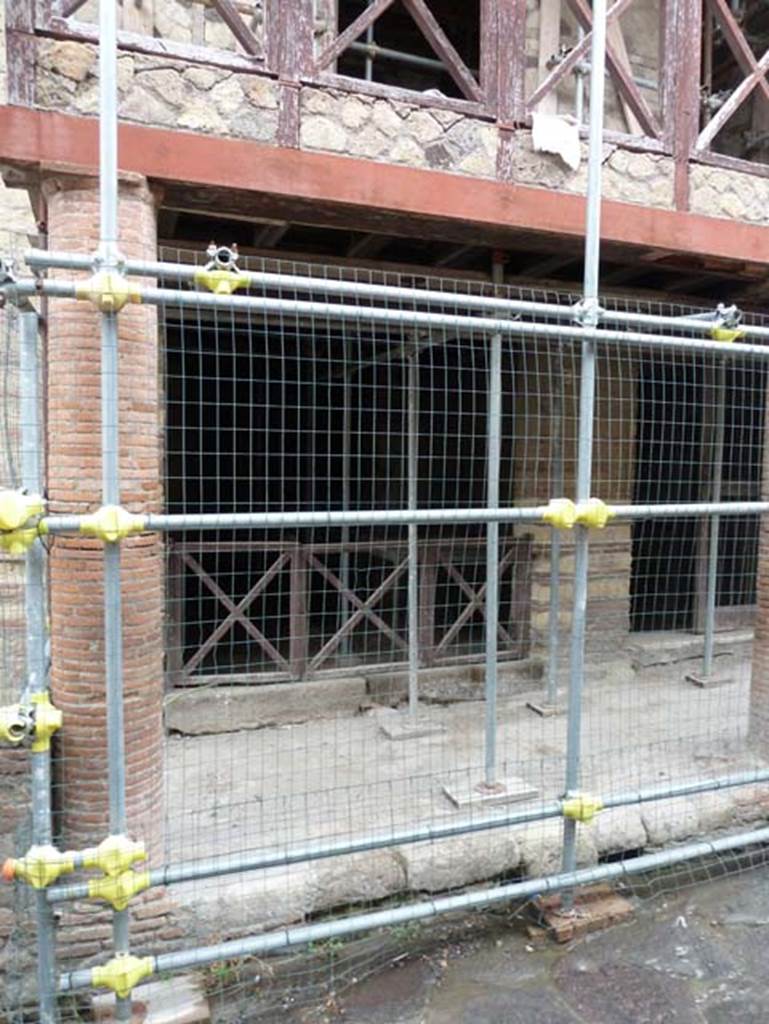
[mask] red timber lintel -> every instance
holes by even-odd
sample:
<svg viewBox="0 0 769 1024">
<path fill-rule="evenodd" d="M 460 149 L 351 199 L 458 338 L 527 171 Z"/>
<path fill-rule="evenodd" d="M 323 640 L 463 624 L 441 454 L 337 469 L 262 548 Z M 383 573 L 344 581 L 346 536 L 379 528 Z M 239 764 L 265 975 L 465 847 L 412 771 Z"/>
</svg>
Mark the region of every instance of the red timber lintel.
<svg viewBox="0 0 769 1024">
<path fill-rule="evenodd" d="M 477 230 L 478 244 L 484 244 L 484 235 L 501 231 L 534 233 L 546 236 L 579 238 L 583 234 L 585 205 L 583 197 L 537 188 L 477 179 L 441 172 L 404 168 L 369 161 L 257 144 L 252 142 L 127 124 L 121 124 L 119 137 L 120 169 L 138 173 L 160 183 L 188 185 L 195 188 L 234 189 L 281 200 L 294 199 L 349 211 L 351 218 L 371 210 L 412 220 L 417 234 L 419 222 L 440 222 Z M 736 263 L 769 264 L 769 232 L 761 226 L 606 200 L 603 209 L 603 236 L 606 242 L 666 253 L 692 254 Z M 20 107 L 0 106 L 0 162 L 11 165 L 94 173 L 99 163 L 96 120 Z"/>
</svg>

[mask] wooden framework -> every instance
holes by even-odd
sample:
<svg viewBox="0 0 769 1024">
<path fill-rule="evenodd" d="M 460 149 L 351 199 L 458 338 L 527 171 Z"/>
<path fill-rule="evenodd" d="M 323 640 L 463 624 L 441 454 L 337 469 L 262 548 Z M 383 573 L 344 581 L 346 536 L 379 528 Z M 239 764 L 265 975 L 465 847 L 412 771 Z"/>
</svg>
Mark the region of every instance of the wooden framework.
<svg viewBox="0 0 769 1024">
<path fill-rule="evenodd" d="M 496 122 L 500 135 L 498 175 L 504 181 L 512 177 L 513 130 L 528 123 L 532 113 L 541 104 L 551 109 L 555 90 L 589 52 L 592 23 L 588 0 L 562 0 L 584 33 L 582 37 L 526 96 L 526 0 L 480 0 L 480 70 L 473 75 L 424 0 L 376 0 L 316 55 L 314 44 L 314 0 L 264 0 L 264 30 L 259 34 L 242 14 L 247 0 L 199 0 L 214 11 L 232 33 L 234 49 L 213 49 L 198 42 L 182 43 L 132 31 L 121 31 L 118 45 L 126 50 L 277 78 L 281 91 L 278 143 L 289 148 L 299 146 L 301 85 L 314 85 L 405 100 L 412 104 L 449 109 Z M 769 50 L 757 59 L 733 15 L 728 0 L 661 0 L 660 115 L 651 110 L 630 73 L 626 54 L 615 30 L 619 19 L 637 0 L 613 0 L 609 9 L 608 67 L 631 133 L 606 133 L 615 141 L 635 149 L 673 155 L 676 169 L 675 193 L 677 209 L 688 207 L 688 167 L 692 159 L 767 176 L 769 167 L 712 152 L 712 143 L 729 119 L 754 92 L 769 104 Z M 461 94 L 461 98 L 428 95 L 337 74 L 335 60 L 395 3 L 403 4 Z M 6 13 L 9 103 L 30 106 L 34 104 L 34 57 L 36 36 L 97 42 L 97 26 L 77 19 L 85 0 L 6 0 Z M 703 33 L 703 2 L 724 37 L 744 77 L 712 119 L 701 127 L 700 81 L 701 47 L 693 44 Z"/>
<path fill-rule="evenodd" d="M 196 542 L 177 540 L 169 544 L 169 678 L 174 685 L 193 685 L 211 677 L 197 675 L 201 665 L 237 623 L 264 655 L 269 668 L 260 673 L 246 670 L 245 674 L 265 678 L 298 679 L 317 675 L 356 628 L 366 621 L 389 642 L 394 653 L 388 667 L 407 662 L 408 642 L 400 627 L 387 620 L 386 613 L 378 610 L 386 596 L 403 584 L 408 564 L 406 543 L 376 541 L 327 544 L 284 542 Z M 485 541 L 463 539 L 454 544 L 447 540 L 420 542 L 419 637 L 420 663 L 425 667 L 464 661 L 466 657 L 451 650 L 463 628 L 475 618 L 484 619 L 485 583 L 478 587 L 468 581 L 465 564 L 485 557 Z M 530 539 L 507 539 L 500 553 L 499 580 L 509 585 L 509 618 L 498 626 L 500 659 L 522 658 L 528 653 L 530 641 L 532 545 Z M 202 556 L 209 552 L 234 554 L 248 551 L 266 554 L 270 564 L 254 578 L 248 592 L 236 603 L 202 565 Z M 199 580 L 228 613 L 185 660 L 184 578 L 190 573 Z M 281 572 L 289 576 L 288 629 L 283 648 L 288 647 L 288 658 L 259 628 L 247 613 Z M 334 632 L 313 649 L 309 614 L 310 580 L 313 573 L 349 613 Z M 357 557 L 373 556 L 391 566 L 379 584 L 363 598 L 328 565 L 343 553 Z M 436 595 L 440 573 L 457 588 L 465 600 L 452 621 L 439 626 L 436 620 Z M 361 672 L 359 662 L 351 670 Z"/>
</svg>

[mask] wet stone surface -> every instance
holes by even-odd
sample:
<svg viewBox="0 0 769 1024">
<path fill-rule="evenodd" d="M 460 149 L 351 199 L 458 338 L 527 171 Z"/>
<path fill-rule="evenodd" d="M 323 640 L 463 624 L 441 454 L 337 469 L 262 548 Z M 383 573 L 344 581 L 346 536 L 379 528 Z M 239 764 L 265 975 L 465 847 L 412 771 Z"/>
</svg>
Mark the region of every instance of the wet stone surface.
<svg viewBox="0 0 769 1024">
<path fill-rule="evenodd" d="M 637 902 L 633 920 L 561 947 L 549 941 L 532 941 L 520 919 L 488 916 L 482 926 L 468 931 L 468 941 L 437 937 L 433 945 L 400 959 L 352 988 L 336 993 L 332 1014 L 322 1007 L 305 1008 L 290 1021 L 344 1021 L 350 1024 L 617 1024 L 764 1024 L 769 1017 L 769 868 L 757 868 L 667 895 Z"/>
</svg>

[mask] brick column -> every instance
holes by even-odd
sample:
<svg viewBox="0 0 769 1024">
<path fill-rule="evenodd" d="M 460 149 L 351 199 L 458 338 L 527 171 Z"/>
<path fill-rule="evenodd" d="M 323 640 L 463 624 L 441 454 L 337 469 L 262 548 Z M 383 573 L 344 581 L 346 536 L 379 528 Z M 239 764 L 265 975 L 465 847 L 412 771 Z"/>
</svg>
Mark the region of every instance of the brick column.
<svg viewBox="0 0 769 1024">
<path fill-rule="evenodd" d="M 72 848 L 99 842 L 108 832 L 108 802 L 103 614 L 103 544 L 78 537 L 58 537 L 52 545 L 50 561 L 52 677 L 53 698 L 64 714 L 64 727 L 59 735 L 54 797 L 61 843 Z M 121 542 L 128 833 L 145 840 L 151 852 L 159 850 L 163 823 L 162 640 L 163 591 L 161 542 L 156 536 L 144 535 Z M 48 493 L 52 512 L 83 513 L 101 506 L 100 401 L 100 314 L 87 302 L 51 300 L 48 315 Z M 157 511 L 161 499 L 157 321 L 155 307 L 129 304 L 119 315 L 121 503 L 132 511 Z M 56 175 L 45 180 L 50 249 L 92 253 L 99 243 L 98 183 L 93 179 Z M 126 257 L 155 258 L 156 249 L 155 201 L 143 177 L 121 180 L 120 209 L 120 250 Z"/>
</svg>

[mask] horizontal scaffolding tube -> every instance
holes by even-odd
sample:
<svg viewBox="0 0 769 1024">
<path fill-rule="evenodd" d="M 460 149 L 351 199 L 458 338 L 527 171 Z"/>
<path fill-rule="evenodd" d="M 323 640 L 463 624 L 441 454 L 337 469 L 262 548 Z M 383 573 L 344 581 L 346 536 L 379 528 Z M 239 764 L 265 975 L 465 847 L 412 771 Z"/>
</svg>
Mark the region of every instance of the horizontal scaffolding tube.
<svg viewBox="0 0 769 1024">
<path fill-rule="evenodd" d="M 222 960 L 259 955 L 305 944 L 433 917 L 443 913 L 467 911 L 506 901 L 529 898 L 542 894 L 665 868 L 691 860 L 759 844 L 769 843 L 769 827 L 737 835 L 691 843 L 681 847 L 636 857 L 619 862 L 606 863 L 561 874 L 433 899 L 368 913 L 306 925 L 298 925 L 251 937 L 194 949 L 152 956 L 155 973 L 181 970 Z M 91 988 L 91 970 L 82 970 L 60 975 L 59 992 L 66 992 Z"/>
<path fill-rule="evenodd" d="M 709 352 L 726 357 L 748 356 L 769 359 L 769 347 L 738 342 L 727 343 L 709 340 L 584 327 L 574 323 L 561 325 L 482 317 L 370 306 L 351 306 L 290 299 L 238 295 L 226 296 L 199 291 L 186 291 L 158 288 L 143 288 L 138 293 L 144 302 L 169 308 L 224 309 L 232 313 L 256 311 L 301 317 L 306 316 L 334 321 L 366 322 L 393 325 L 403 328 L 418 327 L 437 330 L 501 333 L 508 336 L 557 340 L 590 341 L 610 345 L 632 345 L 681 351 Z M 18 299 L 40 294 L 48 297 L 77 298 L 75 282 L 25 280 L 3 286 L 0 291 Z"/>
<path fill-rule="evenodd" d="M 153 514 L 145 517 L 145 531 L 170 532 L 213 529 L 220 530 L 332 527 L 464 524 L 498 522 L 544 522 L 547 506 L 528 507 L 443 509 L 405 509 L 346 511 L 342 510 L 314 511 Z M 728 515 L 762 514 L 769 511 L 769 501 L 736 501 L 669 504 L 609 505 L 614 518 L 620 520 Z M 78 532 L 84 516 L 45 516 L 41 522 L 41 531 L 53 534 Z"/>
<path fill-rule="evenodd" d="M 414 289 L 381 284 L 258 271 L 242 271 L 250 285 L 267 289 L 304 291 L 319 294 L 385 300 L 415 306 L 425 304 L 482 311 L 550 317 L 574 321 L 575 307 L 571 305 L 448 292 L 434 289 Z M 716 313 L 677 317 L 618 310 L 603 310 L 601 323 L 645 326 L 707 333 L 718 321 Z M 127 260 L 124 264 L 124 272 L 132 276 L 173 279 L 192 282 L 201 268 L 192 264 L 155 261 Z M 34 269 L 52 268 L 89 271 L 94 263 L 89 256 L 33 249 L 25 256 L 25 262 Z M 739 325 L 746 337 L 769 339 L 769 329 L 753 325 Z"/>
<path fill-rule="evenodd" d="M 232 856 L 168 865 L 150 871 L 150 886 L 160 886 L 200 879 L 304 863 L 351 854 L 427 841 L 541 821 L 562 816 L 563 812 L 561 801 L 553 801 L 539 806 L 493 817 L 446 822 L 347 841 L 299 847 L 277 853 Z M 769 782 L 769 770 L 756 770 L 708 780 L 700 780 L 657 789 L 630 791 L 608 796 L 603 800 L 603 809 L 609 809 Z M 48 901 L 54 903 L 88 897 L 88 883 L 74 883 L 52 887 L 47 890 Z"/>
</svg>

